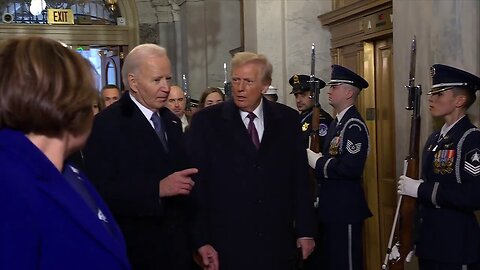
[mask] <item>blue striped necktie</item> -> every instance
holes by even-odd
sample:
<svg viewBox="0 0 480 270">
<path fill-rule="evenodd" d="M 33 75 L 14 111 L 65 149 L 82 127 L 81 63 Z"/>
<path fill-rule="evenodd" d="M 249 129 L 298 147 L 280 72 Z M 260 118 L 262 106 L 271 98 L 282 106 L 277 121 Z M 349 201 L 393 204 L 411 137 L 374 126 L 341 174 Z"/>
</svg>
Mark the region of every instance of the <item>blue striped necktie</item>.
<svg viewBox="0 0 480 270">
<path fill-rule="evenodd" d="M 150 118 L 153 123 L 155 131 L 161 142 L 165 151 L 168 152 L 167 140 L 166 139 L 164 127 L 163 122 L 158 113 L 154 112 Z"/>
</svg>

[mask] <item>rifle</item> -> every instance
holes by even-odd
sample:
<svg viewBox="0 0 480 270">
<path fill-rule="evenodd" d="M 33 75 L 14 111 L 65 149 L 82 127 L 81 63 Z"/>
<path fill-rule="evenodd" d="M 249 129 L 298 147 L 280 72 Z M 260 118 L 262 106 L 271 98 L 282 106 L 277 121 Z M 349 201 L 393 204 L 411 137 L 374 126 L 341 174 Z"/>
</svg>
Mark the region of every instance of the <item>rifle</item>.
<svg viewBox="0 0 480 270">
<path fill-rule="evenodd" d="M 188 85 L 188 81 L 186 77 L 186 74 L 183 74 L 182 77 L 182 81 L 184 94 L 186 99 L 186 111 L 190 111 L 191 109 L 191 97 L 189 91 Z"/>
<path fill-rule="evenodd" d="M 413 224 L 416 205 L 416 199 L 408 196 L 404 196 L 400 195 L 398 201 L 394 220 L 387 248 L 387 252 L 382 269 L 397 270 L 404 270 L 405 261 L 409 262 L 409 254 L 413 249 Z M 409 149 L 409 153 L 405 160 L 404 167 L 404 174 L 413 179 L 419 179 L 419 146 L 420 124 L 421 120 L 420 113 L 421 85 L 415 85 L 416 49 L 416 37 L 414 36 L 411 47 L 411 58 L 408 85 L 404 87 L 408 90 L 408 104 L 406 110 L 412 111 L 411 120 L 410 138 Z M 392 247 L 394 237 L 398 242 Z"/>
<path fill-rule="evenodd" d="M 228 64 L 224 63 L 224 93 L 227 98 L 230 98 L 231 96 L 231 82 L 228 82 L 227 65 Z"/>
<path fill-rule="evenodd" d="M 312 110 L 311 131 L 309 136 L 310 142 L 309 148 L 316 153 L 320 153 L 321 151 L 320 146 L 321 148 L 319 132 L 320 126 L 320 107 L 319 96 L 320 88 L 319 81 L 315 79 L 315 63 L 316 59 L 315 54 L 315 45 L 316 44 L 312 43 L 311 52 L 311 69 L 310 78 L 309 82 L 311 91 L 314 101 L 314 105 Z M 311 168 L 310 174 L 312 197 L 314 201 L 314 206 L 317 207 L 318 206 L 317 189 L 317 183 L 315 175 L 315 170 Z"/>
<path fill-rule="evenodd" d="M 321 109 L 319 98 L 319 91 L 320 93 L 319 85 L 319 81 L 315 79 L 315 45 L 316 44 L 312 43 L 311 54 L 311 70 L 309 84 L 310 82 L 310 87 L 313 97 L 314 101 L 314 105 L 312 111 L 312 117 L 310 139 L 310 150 L 311 150 L 317 153 L 321 152 L 320 145 L 321 147 L 320 140 L 319 132 L 320 126 L 320 107 Z"/>
<path fill-rule="evenodd" d="M 311 69 L 310 78 L 308 82 L 310 85 L 310 89 L 313 96 L 314 102 L 314 106 L 312 110 L 311 131 L 309 136 L 310 140 L 309 149 L 316 153 L 320 153 L 320 138 L 319 134 L 320 122 L 320 111 L 319 94 L 320 88 L 319 81 L 315 77 L 315 45 L 316 44 L 312 43 L 311 52 Z M 315 175 L 315 169 L 309 168 L 309 176 L 312 194 L 311 195 L 315 208 L 319 207 L 318 206 L 318 198 L 316 198 L 317 192 L 317 183 Z M 301 248 L 297 248 L 297 261 L 295 269 L 300 270 L 304 269 L 304 262 Z"/>
</svg>

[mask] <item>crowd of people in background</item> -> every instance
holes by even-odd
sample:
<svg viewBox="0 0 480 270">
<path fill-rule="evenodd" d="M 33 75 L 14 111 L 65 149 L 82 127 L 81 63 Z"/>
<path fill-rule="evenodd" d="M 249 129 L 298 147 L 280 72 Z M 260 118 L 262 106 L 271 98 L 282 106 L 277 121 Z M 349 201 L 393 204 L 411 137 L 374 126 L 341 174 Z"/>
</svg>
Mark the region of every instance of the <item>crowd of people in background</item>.
<svg viewBox="0 0 480 270">
<path fill-rule="evenodd" d="M 152 44 L 142 44 L 131 50 L 124 60 L 122 71 L 124 94 L 117 85 L 107 85 L 97 92 L 90 64 L 76 52 L 56 41 L 41 37 L 13 38 L 0 44 L 0 66 L 4 67 L 0 73 L 0 212 L 0 269 L 72 269 L 263 270 L 321 269 L 342 270 L 364 269 L 362 224 L 371 215 L 362 186 L 362 177 L 371 142 L 367 126 L 355 105 L 361 92 L 369 90 L 369 83 L 349 68 L 333 64 L 329 82 L 313 77 L 319 89 L 327 87 L 328 101 L 335 113 L 335 118 L 320 107 L 319 119 L 313 119 L 313 94 L 311 75 L 294 74 L 289 81 L 298 111 L 278 102 L 278 88 L 271 86 L 273 67 L 264 55 L 251 52 L 236 52 L 231 61 L 231 96 L 227 97 L 220 88 L 209 87 L 203 91 L 197 108 L 182 88 L 172 84 L 172 66 L 165 48 Z M 450 66 L 437 64 L 432 66 L 432 89 L 429 93 L 429 108 L 433 117 L 444 117 L 445 125 L 429 137 L 424 147 L 421 179 L 412 179 L 404 175 L 399 177 L 397 193 L 419 199 L 419 220 L 416 244 L 421 270 L 440 269 L 480 269 L 480 229 L 472 211 L 480 209 L 480 131 L 470 121 L 465 111 L 474 103 L 480 84 L 480 77 Z M 309 150 L 309 138 L 313 132 L 321 138 L 320 152 Z M 319 130 L 312 130 L 312 121 L 319 121 Z"/>
</svg>

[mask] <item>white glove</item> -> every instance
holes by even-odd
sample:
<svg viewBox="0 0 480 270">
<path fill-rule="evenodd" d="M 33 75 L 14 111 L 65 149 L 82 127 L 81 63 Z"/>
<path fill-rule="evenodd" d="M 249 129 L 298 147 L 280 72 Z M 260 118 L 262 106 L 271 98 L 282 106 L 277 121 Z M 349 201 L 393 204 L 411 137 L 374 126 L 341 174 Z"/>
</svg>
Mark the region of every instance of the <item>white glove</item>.
<svg viewBox="0 0 480 270">
<path fill-rule="evenodd" d="M 418 197 L 418 189 L 420 184 L 423 183 L 423 180 L 415 180 L 411 178 L 404 175 L 401 175 L 399 178 L 397 189 L 398 194 L 410 196 L 416 198 Z"/>
<path fill-rule="evenodd" d="M 315 169 L 316 167 L 317 160 L 323 156 L 321 153 L 316 153 L 313 151 L 307 148 L 307 152 L 308 162 L 311 168 Z"/>
</svg>

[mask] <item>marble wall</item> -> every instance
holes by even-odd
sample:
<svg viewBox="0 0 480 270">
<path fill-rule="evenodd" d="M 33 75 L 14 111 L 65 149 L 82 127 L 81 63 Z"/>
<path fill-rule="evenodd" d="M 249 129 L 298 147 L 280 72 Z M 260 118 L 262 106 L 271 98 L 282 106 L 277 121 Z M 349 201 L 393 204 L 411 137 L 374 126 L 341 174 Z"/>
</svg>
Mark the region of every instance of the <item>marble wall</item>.
<svg viewBox="0 0 480 270">
<path fill-rule="evenodd" d="M 224 76 L 223 63 L 229 63 L 231 56 L 230 52 L 235 50 L 242 46 L 241 8 L 240 0 L 153 0 L 136 0 L 139 13 L 140 43 L 153 42 L 165 47 L 171 60 L 175 84 L 182 84 L 182 74 L 187 75 L 191 97 L 198 99 L 204 89 L 208 86 L 223 87 Z"/>
<path fill-rule="evenodd" d="M 295 108 L 294 96 L 289 94 L 291 90 L 288 80 L 293 74 L 310 74 L 310 55 L 312 42 L 316 44 L 316 76 L 324 80 L 329 81 L 331 60 L 330 53 L 330 35 L 327 29 L 323 28 L 317 16 L 331 10 L 331 1 L 299 0 L 294 1 L 286 0 L 250 0 L 244 1 L 245 39 L 245 50 L 264 54 L 272 63 L 274 68 L 272 84 L 279 88 L 279 101 Z M 323 106 L 327 111 L 331 110 L 326 97 L 326 93 L 322 93 L 320 98 Z"/>
<path fill-rule="evenodd" d="M 476 74 L 480 74 L 480 1 L 476 0 L 432 0 L 412 1 L 394 0 L 393 5 L 394 31 L 394 63 L 395 98 L 397 166 L 397 173 L 401 174 L 403 160 L 407 154 L 405 146 L 408 142 L 408 137 L 410 126 L 409 120 L 410 114 L 404 110 L 407 98 L 403 87 L 407 82 L 411 39 L 415 34 L 417 38 L 417 47 L 416 82 L 423 86 L 422 105 L 421 116 L 422 114 L 421 145 L 423 145 L 427 137 L 435 129 L 440 127 L 443 123 L 437 119 L 432 119 L 428 110 L 428 98 L 426 94 L 431 87 L 430 66 L 435 63 L 442 63 L 458 67 Z M 480 103 L 478 98 L 468 112 L 474 122 L 478 127 L 480 116 Z"/>
</svg>

